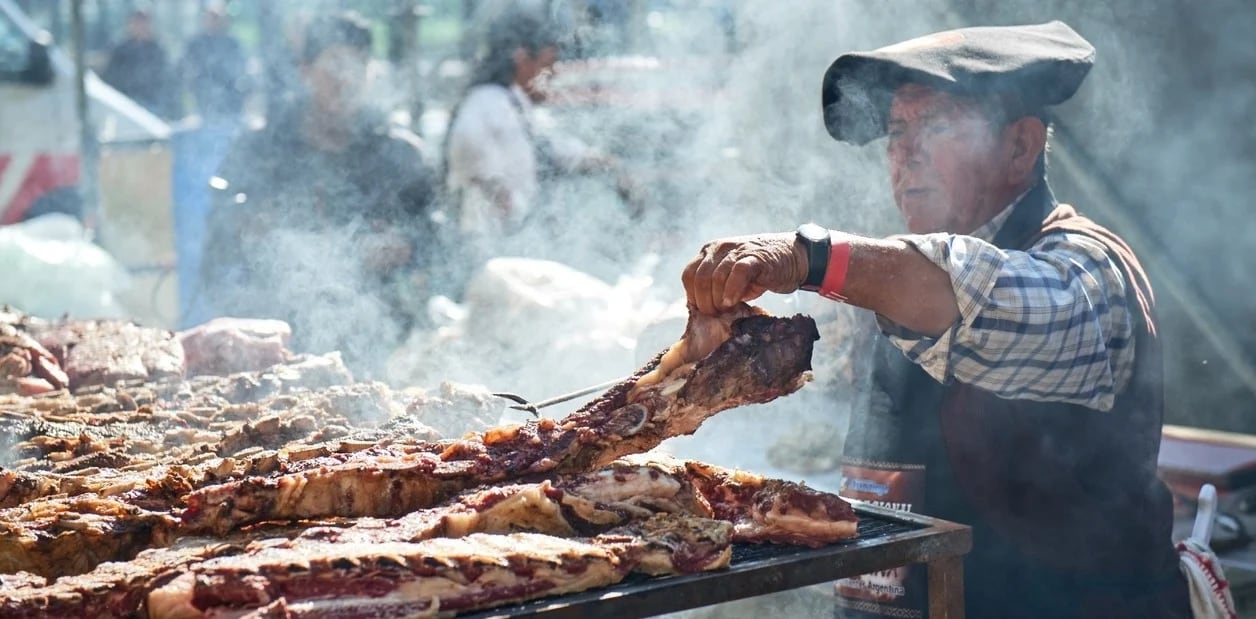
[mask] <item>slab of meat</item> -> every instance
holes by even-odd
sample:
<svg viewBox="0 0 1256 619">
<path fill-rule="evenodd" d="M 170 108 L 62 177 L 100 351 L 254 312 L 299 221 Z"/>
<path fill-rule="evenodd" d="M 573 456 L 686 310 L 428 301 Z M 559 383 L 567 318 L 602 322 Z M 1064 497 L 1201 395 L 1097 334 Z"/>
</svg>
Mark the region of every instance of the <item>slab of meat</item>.
<svg viewBox="0 0 1256 619">
<path fill-rule="evenodd" d="M 0 469 L 0 509 L 12 507 L 43 497 L 61 493 L 61 481 L 59 477 L 50 476 Z"/>
<path fill-rule="evenodd" d="M 46 578 L 26 572 L 20 572 L 13 574 L 0 574 L 0 591 L 11 592 L 21 589 L 32 589 L 46 586 L 47 582 Z"/>
<path fill-rule="evenodd" d="M 182 377 L 185 371 L 183 349 L 173 333 L 165 330 L 141 327 L 128 321 L 104 320 L 72 320 L 33 329 L 31 333 L 42 344 L 54 354 L 68 376 L 71 390 L 96 385 L 112 385 L 120 381 L 135 380 L 154 380 Z"/>
<path fill-rule="evenodd" d="M 421 616 L 478 609 L 615 584 L 634 568 L 653 574 L 670 574 L 689 569 L 717 569 L 728 565 L 728 523 L 662 516 L 644 523 L 584 541 L 530 533 L 502 535 L 474 534 L 459 538 L 437 538 L 415 543 L 401 542 L 321 543 L 308 540 L 256 544 L 245 554 L 204 561 L 149 594 L 147 606 L 150 618 L 187 618 L 220 616 L 279 604 L 285 616 L 334 617 Z"/>
<path fill-rule="evenodd" d="M 817 547 L 856 536 L 858 519 L 849 503 L 836 495 L 816 490 L 795 482 L 767 478 L 745 471 L 733 470 L 694 461 L 683 461 L 650 455 L 625 458 L 625 462 L 644 465 L 684 479 L 695 487 L 712 511 L 714 517 L 734 523 L 734 541 L 753 543 L 769 542 Z"/>
<path fill-rule="evenodd" d="M 184 350 L 189 375 L 226 375 L 242 372 L 261 370 L 288 360 L 294 354 L 286 348 L 291 336 L 291 328 L 285 321 L 273 320 L 221 317 L 178 333 L 177 337 Z"/>
<path fill-rule="evenodd" d="M 723 569 L 729 566 L 732 558 L 732 525 L 726 521 L 672 514 L 657 514 L 645 520 L 635 520 L 591 539 L 600 546 L 612 548 L 620 558 L 630 562 L 632 571 L 655 576 L 697 573 Z"/>
<path fill-rule="evenodd" d="M 16 393 L 24 395 L 32 395 L 54 391 L 65 388 L 69 383 L 69 379 L 61 368 L 55 356 L 42 345 L 23 331 L 11 324 L 0 321 L 0 393 Z"/>
<path fill-rule="evenodd" d="M 53 429 L 60 421 L 74 421 L 95 426 L 107 412 L 134 415 L 142 409 L 187 412 L 201 415 L 232 404 L 255 404 L 268 397 L 350 385 L 355 382 L 337 353 L 318 356 L 302 356 L 260 372 L 250 372 L 221 377 L 201 376 L 186 380 L 168 379 L 107 387 L 101 386 L 87 387 L 72 393 L 65 391 L 29 396 L 0 393 L 0 436 L 24 435 L 25 439 L 35 434 L 29 422 L 36 421 Z M 126 421 L 123 417 L 115 417 L 111 423 Z"/>
<path fill-rule="evenodd" d="M 107 412 L 76 411 L 64 412 L 0 412 L 1 444 L 19 459 L 8 464 L 19 473 L 54 473 L 43 480 L 55 479 L 60 490 L 32 488 L 27 482 L 6 497 L 4 476 L 0 476 L 0 507 L 17 504 L 19 497 L 34 498 L 59 492 L 80 493 L 115 487 L 125 476 L 136 482 L 164 477 L 162 467 L 195 465 L 220 456 L 244 458 L 270 450 L 284 450 L 283 461 L 325 455 L 355 444 L 361 448 L 387 439 L 400 443 L 437 439 L 436 432 L 416 421 L 384 384 L 361 383 L 269 397 L 255 403 L 167 410 L 162 401 L 151 401 L 135 410 Z M 176 496 L 165 508 L 178 507 Z M 393 427 L 396 420 L 405 420 L 404 427 Z M 68 474 L 76 483 L 61 483 Z M 206 482 L 223 481 L 222 475 Z M 194 482 L 183 493 L 199 486 Z"/>
<path fill-rule="evenodd" d="M 618 557 L 630 559 L 635 570 L 653 574 L 680 573 L 715 569 L 728 565 L 732 524 L 689 515 L 711 513 L 699 500 L 693 487 L 651 468 L 619 465 L 603 471 L 560 481 L 557 486 L 548 482 L 489 488 L 467 494 L 448 505 L 414 513 L 395 520 L 360 519 L 350 527 L 320 526 L 287 529 L 282 536 L 295 538 L 293 548 L 362 546 L 466 536 L 478 533 L 506 534 L 523 531 L 564 536 L 601 534 L 598 543 L 610 547 Z M 220 539 L 184 538 L 169 549 L 143 551 L 132 561 L 102 564 L 89 573 L 61 579 L 36 591 L 29 591 L 0 605 L 0 616 L 42 616 L 40 612 L 69 616 L 120 615 L 136 612 L 148 586 L 208 557 L 240 554 L 248 543 L 277 544 L 279 535 L 262 530 Z M 38 586 L 37 579 L 26 586 Z"/>
<path fill-rule="evenodd" d="M 395 519 L 360 518 L 350 527 L 316 527 L 307 530 L 299 537 L 323 542 L 418 541 L 439 537 L 461 537 L 475 533 L 533 532 L 566 537 L 597 535 L 618 527 L 648 519 L 659 513 L 708 518 L 714 513 L 694 486 L 683 477 L 653 467 L 617 464 L 592 473 L 563 477 L 552 481 L 494 486 L 466 492 L 441 506 L 417 511 Z"/>
<path fill-rule="evenodd" d="M 258 539 L 272 539 L 281 533 L 268 530 L 224 539 L 184 538 L 165 548 L 145 550 L 129 561 L 102 563 L 90 572 L 59 578 L 54 582 L 42 583 L 34 575 L 24 575 L 12 588 L 8 587 L 10 576 L 3 576 L 6 588 L 0 599 L 0 616 L 13 619 L 57 617 L 65 619 L 80 618 L 143 616 L 143 608 L 147 595 L 155 586 L 169 580 L 192 564 L 212 558 L 243 553 L 248 544 Z"/>
<path fill-rule="evenodd" d="M 731 322 L 730 337 L 697 362 L 678 367 L 657 382 L 630 395 L 639 379 L 654 370 L 663 354 L 632 377 L 562 420 L 543 419 L 515 426 L 496 428 L 461 440 L 434 442 L 422 451 L 398 456 L 369 451 L 314 469 L 276 477 L 246 479 L 196 491 L 187 497 L 183 519 L 189 531 L 226 531 L 251 522 L 333 516 L 357 517 L 362 516 L 393 517 L 436 504 L 465 489 L 533 476 L 580 472 L 610 463 L 622 455 L 647 451 L 670 437 L 694 432 L 705 418 L 732 407 L 771 400 L 799 389 L 810 377 L 810 356 L 817 334 L 813 320 L 803 316 L 786 318 L 752 315 Z"/>
<path fill-rule="evenodd" d="M 88 571 L 105 561 L 129 558 L 150 544 L 164 545 L 163 534 L 173 522 L 167 515 L 146 511 L 117 500 L 88 495 L 78 497 L 43 499 L 0 511 L 0 573 L 29 572 L 49 579 Z"/>
<path fill-rule="evenodd" d="M 266 397 L 309 389 L 316 389 L 353 383 L 354 379 L 338 352 L 317 355 L 297 355 L 287 362 L 272 366 L 263 371 L 244 372 L 223 376 L 197 376 L 187 380 L 168 383 L 159 392 L 159 397 L 168 403 L 186 406 L 213 406 L 225 403 L 242 403 L 253 402 Z"/>
<path fill-rule="evenodd" d="M 317 527 L 306 530 L 299 537 L 324 542 L 419 541 L 436 537 L 459 537 L 475 533 L 533 532 L 562 536 L 592 536 L 663 513 L 702 518 L 718 518 L 733 523 L 732 541 L 753 543 L 774 542 L 816 547 L 855 536 L 858 518 L 842 498 L 794 483 L 689 461 L 649 455 L 625 459 L 591 473 L 563 476 L 542 482 L 496 486 L 467 492 L 438 507 L 416 511 L 396 519 L 361 518 L 350 527 Z"/>
</svg>

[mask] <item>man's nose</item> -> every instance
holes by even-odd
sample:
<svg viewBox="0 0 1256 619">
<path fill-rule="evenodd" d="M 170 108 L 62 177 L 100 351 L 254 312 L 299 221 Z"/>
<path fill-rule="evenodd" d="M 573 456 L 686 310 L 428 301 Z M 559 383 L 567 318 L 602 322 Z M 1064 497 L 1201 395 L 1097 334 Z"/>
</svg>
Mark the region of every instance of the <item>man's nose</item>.
<svg viewBox="0 0 1256 619">
<path fill-rule="evenodd" d="M 915 134 L 908 134 L 890 140 L 888 148 L 888 155 L 892 164 L 899 166 L 907 166 L 919 164 L 923 155 L 923 147 Z"/>
</svg>

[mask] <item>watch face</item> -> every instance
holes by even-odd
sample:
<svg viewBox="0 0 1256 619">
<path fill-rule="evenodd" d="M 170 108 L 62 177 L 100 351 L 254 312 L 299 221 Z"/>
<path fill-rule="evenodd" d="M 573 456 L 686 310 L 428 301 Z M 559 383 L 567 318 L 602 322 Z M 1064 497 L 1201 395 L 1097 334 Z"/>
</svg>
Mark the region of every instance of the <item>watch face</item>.
<svg viewBox="0 0 1256 619">
<path fill-rule="evenodd" d="M 797 230 L 798 235 L 811 242 L 820 242 L 829 237 L 829 231 L 823 227 L 813 223 L 807 223 L 800 226 Z"/>
</svg>

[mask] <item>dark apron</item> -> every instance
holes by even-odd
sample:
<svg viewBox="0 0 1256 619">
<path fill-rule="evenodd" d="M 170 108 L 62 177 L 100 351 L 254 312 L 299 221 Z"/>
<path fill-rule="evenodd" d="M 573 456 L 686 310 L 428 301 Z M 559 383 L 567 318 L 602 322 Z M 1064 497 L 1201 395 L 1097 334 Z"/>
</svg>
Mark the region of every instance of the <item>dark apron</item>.
<svg viewBox="0 0 1256 619">
<path fill-rule="evenodd" d="M 1169 537 L 1169 500 L 1142 445 L 1159 439 L 1159 396 L 1143 401 L 1144 391 L 1160 386 L 1160 354 L 1156 338 L 1140 336 L 1135 378 L 1112 411 L 1099 413 L 1073 405 L 1002 399 L 962 383 L 941 384 L 911 362 L 884 337 L 879 340 L 874 362 L 872 405 L 852 416 L 843 459 L 843 494 L 972 526 L 973 550 L 965 558 L 965 605 L 969 618 L 1000 617 L 1173 618 L 1189 616 L 1189 599 Z M 839 582 L 840 617 L 927 617 L 927 583 L 924 565 Z M 1048 187 L 1042 183 L 1020 201 L 992 243 L 1001 248 L 1026 248 L 1037 238 L 1056 205 Z M 1094 235 L 1094 229 L 1075 221 L 1078 233 Z M 1136 334 L 1150 331 L 1138 313 Z"/>
<path fill-rule="evenodd" d="M 842 496 L 915 513 L 919 513 L 963 523 L 974 523 L 974 514 L 956 486 L 947 457 L 939 415 L 945 387 L 912 362 L 884 336 L 875 343 L 870 405 L 852 414 L 842 460 Z M 853 619 L 893 618 L 916 619 L 927 617 L 927 575 L 924 565 L 914 565 L 838 581 L 838 616 Z M 1019 202 L 992 243 L 1001 248 L 1024 246 L 1036 235 L 1055 202 L 1048 187 L 1042 183 Z"/>
</svg>

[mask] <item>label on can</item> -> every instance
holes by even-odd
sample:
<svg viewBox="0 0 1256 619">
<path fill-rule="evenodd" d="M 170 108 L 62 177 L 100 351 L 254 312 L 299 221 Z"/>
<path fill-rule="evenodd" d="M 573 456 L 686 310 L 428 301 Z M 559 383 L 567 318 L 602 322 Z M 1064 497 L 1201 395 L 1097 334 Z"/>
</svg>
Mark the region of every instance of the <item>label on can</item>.
<svg viewBox="0 0 1256 619">
<path fill-rule="evenodd" d="M 923 565 L 910 565 L 840 580 L 836 587 L 839 617 L 853 619 L 888 617 L 898 619 L 922 619 L 927 616 L 926 605 L 926 571 Z M 916 464 L 857 460 L 846 458 L 842 467 L 841 496 L 901 511 L 914 512 L 920 509 L 925 499 L 925 465 Z"/>
</svg>

